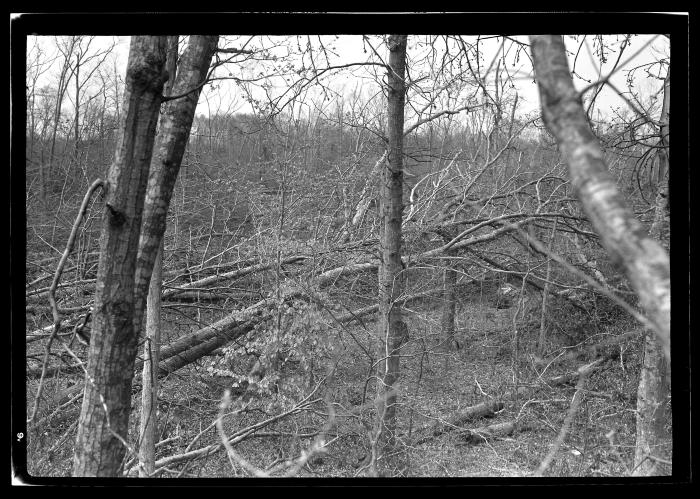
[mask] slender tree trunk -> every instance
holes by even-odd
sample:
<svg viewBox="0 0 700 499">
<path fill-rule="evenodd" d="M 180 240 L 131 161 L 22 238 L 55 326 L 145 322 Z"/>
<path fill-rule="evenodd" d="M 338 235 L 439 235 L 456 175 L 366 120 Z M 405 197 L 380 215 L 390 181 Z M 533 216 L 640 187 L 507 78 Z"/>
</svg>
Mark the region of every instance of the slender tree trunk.
<svg viewBox="0 0 700 499">
<path fill-rule="evenodd" d="M 79 102 L 80 94 L 79 76 L 80 62 L 80 56 L 76 56 L 75 83 L 75 112 L 74 135 L 75 147 L 77 151 L 79 139 L 79 123 L 80 101 Z"/>
<path fill-rule="evenodd" d="M 447 351 L 456 348 L 457 344 L 455 338 L 456 295 L 457 272 L 452 268 L 449 259 L 447 265 L 443 271 L 443 300 L 441 322 L 441 328 L 442 344 Z M 445 252 L 448 258 L 456 255 L 457 251 L 451 248 Z"/>
<path fill-rule="evenodd" d="M 380 181 L 380 202 L 381 224 L 380 233 L 379 302 L 378 333 L 382 350 L 380 358 L 385 358 L 381 365 L 383 373 L 379 393 L 378 415 L 379 421 L 378 444 L 381 456 L 385 461 L 381 468 L 388 468 L 386 457 L 392 450 L 395 444 L 397 385 L 399 378 L 399 360 L 398 349 L 406 336 L 406 326 L 402 321 L 401 308 L 395 304 L 403 290 L 401 251 L 402 195 L 403 187 L 403 142 L 405 87 L 404 82 L 407 36 L 403 35 L 390 35 L 388 43 L 389 48 L 388 95 L 388 121 L 389 153 Z"/>
<path fill-rule="evenodd" d="M 43 175 L 45 182 L 50 183 L 53 166 L 58 129 L 60 121 L 62 104 L 71 76 L 67 73 L 70 69 L 70 59 L 77 41 L 79 37 L 71 37 L 70 45 L 66 48 L 65 59 L 60 74 L 58 84 L 56 100 L 54 111 L 48 164 Z M 41 199 L 45 201 L 46 190 L 46 185 L 42 182 L 41 191 Z"/>
<path fill-rule="evenodd" d="M 142 400 L 140 428 L 141 441 L 139 447 L 139 459 L 140 463 L 139 476 L 144 477 L 150 476 L 155 471 L 155 448 L 158 422 L 157 418 L 158 396 L 158 366 L 160 350 L 161 322 L 161 301 L 164 241 L 162 237 L 153 267 L 153 273 L 151 277 L 147 301 L 146 336 L 144 347 L 144 361 L 142 375 Z M 163 90 L 166 95 L 170 94 L 176 77 L 176 72 L 178 49 L 178 36 L 170 36 L 168 40 L 168 49 L 166 67 L 168 78 Z"/>
<path fill-rule="evenodd" d="M 547 302 L 549 290 L 549 285 L 551 273 L 551 258 L 547 255 L 547 263 L 544 287 L 542 294 L 540 325 L 540 329 L 537 348 L 538 356 L 541 357 L 544 355 L 544 350 L 546 341 L 547 321 L 546 322 L 547 314 Z M 556 231 L 557 219 L 555 219 L 553 225 L 549 241 L 548 248 L 551 253 L 554 238 Z"/>
<path fill-rule="evenodd" d="M 160 312 L 161 308 L 162 272 L 163 241 L 161 241 L 161 247 L 158 251 L 150 284 L 147 304 L 146 333 L 146 340 L 144 344 L 144 359 L 142 375 L 142 400 L 140 428 L 141 441 L 139 447 L 139 459 L 140 463 L 139 476 L 148 477 L 152 475 L 155 470 L 155 447 L 158 423 L 157 418 L 158 396 L 158 368 L 160 348 L 161 324 Z"/>
<path fill-rule="evenodd" d="M 599 142 L 591 130 L 580 96 L 574 86 L 568 64 L 563 38 L 557 35 L 530 36 L 536 78 L 538 82 L 543 118 L 548 128 L 558 141 L 560 151 L 567 160 L 573 187 L 585 211 L 613 262 L 623 267 L 647 314 L 650 324 L 662 346 L 665 358 L 670 362 L 670 266 L 668 254 L 658 242 L 649 236 L 626 204 L 607 168 Z"/>
<path fill-rule="evenodd" d="M 634 476 L 671 475 L 671 465 L 661 464 L 655 457 L 670 462 L 671 452 L 671 439 L 665 427 L 669 417 L 666 408 L 666 404 L 669 388 L 670 370 L 664 357 L 661 346 L 652 332 L 648 332 L 645 338 L 644 357 L 638 389 L 637 406 L 637 425 Z M 668 215 L 668 184 L 667 180 L 669 151 L 669 127 L 668 112 L 670 100 L 670 68 L 664 83 L 664 98 L 661 116 L 661 147 L 659 151 L 659 179 L 654 221 L 649 234 L 664 244 L 668 239 L 669 220 Z"/>
<path fill-rule="evenodd" d="M 31 88 L 29 96 L 27 100 L 27 109 L 29 116 L 29 141 L 27 157 L 28 160 L 33 160 L 33 154 L 35 138 L 35 99 L 35 93 L 36 81 L 34 81 Z M 41 171 L 41 163 L 40 165 L 40 173 Z"/>
<path fill-rule="evenodd" d="M 128 423 L 131 406 L 131 388 L 137 351 L 138 330 L 134 326 L 135 306 L 135 279 L 141 220 L 157 121 L 159 113 L 163 85 L 167 74 L 164 70 L 166 59 L 166 37 L 137 36 L 132 38 L 127 69 L 124 100 L 125 108 L 120 137 L 115 156 L 107 177 L 93 322 L 87 370 L 87 379 L 78 427 L 73 470 L 74 476 L 118 476 L 127 449 Z"/>
</svg>

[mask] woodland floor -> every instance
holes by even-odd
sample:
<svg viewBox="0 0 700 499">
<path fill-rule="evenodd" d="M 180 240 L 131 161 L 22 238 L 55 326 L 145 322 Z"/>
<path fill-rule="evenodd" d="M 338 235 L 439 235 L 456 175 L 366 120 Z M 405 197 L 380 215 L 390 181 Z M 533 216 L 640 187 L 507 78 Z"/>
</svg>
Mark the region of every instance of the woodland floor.
<svg viewBox="0 0 700 499">
<path fill-rule="evenodd" d="M 402 476 L 437 477 L 530 477 L 549 451 L 561 428 L 575 392 L 576 382 L 549 388 L 543 380 L 575 369 L 586 362 L 573 360 L 539 367 L 530 352 L 534 352 L 540 325 L 520 328 L 518 361 L 513 361 L 513 308 L 497 310 L 475 300 L 463 302 L 457 313 L 457 338 L 462 348 L 447 352 L 436 349 L 440 309 L 438 300 L 425 299 L 409 308 L 406 318 L 412 338 L 402 351 L 397 435 L 404 461 Z M 611 477 L 628 476 L 634 453 L 636 393 L 642 343 L 639 337 L 615 347 L 621 354 L 588 376 L 579 408 L 564 442 L 544 476 Z M 370 445 L 367 428 L 373 423 L 372 388 L 363 396 L 368 364 L 367 357 L 349 336 L 366 339 L 374 326 L 374 319 L 366 318 L 363 326 L 350 322 L 339 335 L 340 361 L 324 395 L 334 403 L 335 421 L 325 436 L 327 452 L 313 456 L 299 471 L 296 476 L 317 477 L 361 477 Z M 158 447 L 156 459 L 221 442 L 213 423 L 218 415 L 221 392 L 202 365 L 193 364 L 169 376 L 162 384 L 159 423 L 165 444 Z M 277 421 L 234 446 L 237 454 L 262 471 L 277 463 L 298 457 L 328 420 L 328 407 L 322 400 L 310 409 Z M 45 432 L 29 440 L 29 473 L 41 476 L 69 476 L 79 403 L 72 404 L 48 419 Z M 267 400 L 253 399 L 244 413 L 227 419 L 224 426 L 229 434 L 287 409 L 325 375 L 322 361 L 317 363 L 314 378 L 297 378 L 296 396 L 271 395 Z M 516 370 L 519 386 L 537 386 L 528 397 L 503 399 L 505 406 L 490 419 L 477 420 L 415 444 L 428 426 L 449 419 L 467 407 L 496 399 L 513 389 Z M 230 463 L 225 451 L 220 450 L 207 457 L 168 467 L 161 476 L 204 477 L 249 476 L 239 465 Z M 490 438 L 478 444 L 465 442 L 460 430 L 515 420 L 527 423 L 526 428 L 501 438 Z M 566 350 L 565 342 L 551 333 L 549 359 Z M 606 328 L 606 334 L 622 334 L 630 325 L 621 320 Z M 46 391 L 48 398 L 65 384 L 48 381 Z M 136 395 L 131 428 L 137 428 L 138 399 Z M 36 381 L 28 383 L 28 401 L 33 400 Z"/>
</svg>

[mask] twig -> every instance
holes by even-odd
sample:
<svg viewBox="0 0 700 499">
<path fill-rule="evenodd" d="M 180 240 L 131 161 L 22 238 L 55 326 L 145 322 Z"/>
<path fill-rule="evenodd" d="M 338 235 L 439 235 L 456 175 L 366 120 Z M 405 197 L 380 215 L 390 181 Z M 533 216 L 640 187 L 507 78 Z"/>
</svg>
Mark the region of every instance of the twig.
<svg viewBox="0 0 700 499">
<path fill-rule="evenodd" d="M 579 92 L 579 96 L 583 96 L 587 92 L 593 88 L 599 85 L 608 84 L 609 80 L 615 73 L 623 68 L 647 48 L 651 44 L 660 36 L 656 35 L 644 44 L 633 54 L 621 64 L 618 65 L 621 54 L 618 60 L 613 68 L 609 74 L 603 78 L 596 81 L 588 85 L 583 89 Z M 622 49 L 624 51 L 624 44 Z M 625 44 L 627 41 L 625 39 Z"/>
</svg>

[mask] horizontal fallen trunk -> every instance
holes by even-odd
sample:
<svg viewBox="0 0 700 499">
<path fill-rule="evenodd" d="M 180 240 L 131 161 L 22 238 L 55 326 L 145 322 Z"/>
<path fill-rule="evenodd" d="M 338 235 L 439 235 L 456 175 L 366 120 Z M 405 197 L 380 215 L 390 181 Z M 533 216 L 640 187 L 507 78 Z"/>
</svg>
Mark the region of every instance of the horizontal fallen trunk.
<svg viewBox="0 0 700 499">
<path fill-rule="evenodd" d="M 184 336 L 161 348 L 159 367 L 159 376 L 164 376 L 177 370 L 203 357 L 211 354 L 218 349 L 253 330 L 257 324 L 272 317 L 276 299 L 265 299 L 241 311 L 230 315 L 200 330 Z M 342 323 L 349 322 L 377 311 L 378 307 L 374 305 L 336 317 L 336 321 Z M 434 293 L 438 293 L 440 289 L 433 289 L 410 295 L 402 299 L 401 303 L 408 303 L 414 300 L 423 299 Z M 64 401 L 73 396 L 83 387 L 81 383 L 65 390 L 58 397 L 59 401 Z M 285 294 L 285 301 L 304 294 L 302 289 Z M 143 365 L 143 360 L 136 360 L 135 371 L 139 371 Z"/>
<path fill-rule="evenodd" d="M 30 343 L 41 339 L 48 338 L 53 333 L 54 323 L 31 332 L 26 335 L 26 343 Z M 73 328 L 77 325 L 83 322 L 85 318 L 85 313 L 72 320 L 63 322 L 62 323 L 58 334 L 61 336 L 62 332 Z M 90 306 L 85 306 L 86 309 L 90 309 Z"/>
<path fill-rule="evenodd" d="M 566 292 L 569 289 L 557 290 L 550 290 L 549 294 L 556 296 L 565 300 L 572 304 L 572 305 L 583 312 L 587 312 L 586 308 L 568 296 Z M 524 273 L 523 278 L 527 283 L 541 292 L 544 292 L 544 285 L 538 283 L 536 279 L 543 280 L 532 272 L 530 273 Z M 506 267 L 485 255 L 473 250 L 468 250 L 474 255 L 490 265 L 500 270 L 509 271 Z"/>
<path fill-rule="evenodd" d="M 599 359 L 578 368 L 577 371 L 568 373 L 558 376 L 556 376 L 547 380 L 547 385 L 554 386 L 570 383 L 578 379 L 580 376 L 589 374 L 596 370 L 601 368 L 608 359 L 606 358 L 599 358 Z"/>
<path fill-rule="evenodd" d="M 601 357 L 614 360 L 619 358 L 619 351 L 610 347 L 631 339 L 640 336 L 644 333 L 644 329 L 638 329 L 603 340 L 595 344 L 573 349 L 552 359 L 535 359 L 534 365 L 541 368 L 577 359 L 582 360 L 589 360 Z"/>
<path fill-rule="evenodd" d="M 495 400 L 491 400 L 467 408 L 461 411 L 456 415 L 446 421 L 437 421 L 427 429 L 429 434 L 416 441 L 416 445 L 427 442 L 433 438 L 458 428 L 468 423 L 477 419 L 490 418 L 494 416 L 496 412 L 502 410 L 504 405 L 501 401 Z"/>
<path fill-rule="evenodd" d="M 575 371 L 552 377 L 547 379 L 541 384 L 529 386 L 521 386 L 516 390 L 509 391 L 502 396 L 501 400 L 492 400 L 466 408 L 446 421 L 439 421 L 428 428 L 429 434 L 416 441 L 416 445 L 424 443 L 440 435 L 453 431 L 459 431 L 467 443 L 478 443 L 491 436 L 504 436 L 519 429 L 526 429 L 518 426 L 516 421 L 508 422 L 471 430 L 465 430 L 461 428 L 466 423 L 478 419 L 489 418 L 504 407 L 504 400 L 515 398 L 523 398 L 528 397 L 534 392 L 546 386 L 559 386 L 576 380 L 582 375 L 587 375 L 601 368 L 610 359 L 603 357 L 580 367 Z"/>
<path fill-rule="evenodd" d="M 368 271 L 377 271 L 379 260 L 373 260 L 348 264 L 325 271 L 314 279 L 316 285 L 321 287 L 330 285 L 342 276 L 349 276 Z M 194 287 L 198 288 L 209 283 L 215 282 L 223 276 L 227 279 L 239 278 L 252 273 L 274 267 L 276 264 L 261 264 L 207 278 L 173 289 L 164 291 L 163 300 Z M 453 250 L 465 248 L 480 243 L 491 241 L 501 235 L 511 231 L 522 225 L 531 221 L 531 217 L 516 223 L 500 227 L 486 234 L 462 240 L 451 246 Z M 408 267 L 422 260 L 436 257 L 444 253 L 444 246 L 415 255 L 409 255 L 402 257 L 404 264 Z M 294 263 L 309 258 L 305 256 L 286 257 L 281 263 Z M 40 334 L 50 330 L 53 325 L 33 331 L 26 336 Z M 288 299 L 299 296 L 305 292 L 301 289 L 287 294 Z M 257 303 L 245 310 L 257 307 Z M 215 279 L 208 282 L 207 279 Z"/>
<path fill-rule="evenodd" d="M 559 386 L 571 383 L 577 380 L 582 375 L 588 375 L 604 367 L 609 362 L 611 357 L 609 355 L 605 355 L 587 364 L 580 366 L 577 370 L 545 379 L 536 384 L 519 386 L 516 391 L 515 389 L 505 393 L 502 397 L 503 400 L 518 398 L 518 399 L 531 397 L 534 392 L 545 387 L 552 387 Z"/>
<path fill-rule="evenodd" d="M 474 429 L 467 429 L 459 433 L 459 438 L 461 441 L 456 445 L 474 445 L 487 442 L 489 439 L 506 437 L 518 431 L 526 431 L 535 428 L 534 424 L 526 422 L 508 421 Z"/>
<path fill-rule="evenodd" d="M 174 300 L 180 302 L 214 302 L 224 300 L 232 296 L 230 292 L 222 291 L 216 292 L 207 290 L 195 291 L 183 291 L 175 295 L 169 295 L 163 298 L 164 301 L 170 301 Z"/>
<path fill-rule="evenodd" d="M 239 314 L 229 316 L 197 332 L 182 338 L 161 349 L 160 371 L 162 375 L 172 372 L 202 357 L 210 354 L 221 347 L 251 331 L 259 322 L 271 318 L 273 314 L 274 300 L 268 299 L 257 303 Z M 341 323 L 349 322 L 378 311 L 378 305 L 372 305 L 334 318 Z M 438 288 L 406 296 L 401 302 L 405 303 L 424 298 L 440 291 Z M 303 291 L 295 291 L 285 295 L 285 300 L 302 295 Z"/>
<path fill-rule="evenodd" d="M 35 315 L 46 313 L 44 314 L 51 314 L 51 307 L 49 303 L 45 304 L 27 305 L 24 311 L 28 314 Z M 91 305 L 83 305 L 64 308 L 58 308 L 58 313 L 62 315 L 67 315 L 75 313 L 85 312 L 91 308 Z M 27 335 L 27 342 L 34 341 L 29 339 L 34 336 L 42 337 L 41 331 L 51 331 L 55 325 L 51 324 L 49 326 L 32 332 Z"/>
<path fill-rule="evenodd" d="M 269 312 L 263 312 L 268 307 L 274 306 L 277 300 L 267 299 L 258 302 L 241 311 L 237 311 L 209 326 L 178 340 L 163 348 L 159 365 L 159 375 L 170 373 L 195 361 L 247 333 L 261 320 L 263 315 L 268 316 Z M 319 287 L 328 286 L 341 277 L 376 270 L 379 264 L 378 260 L 342 265 L 322 273 L 315 278 L 315 285 Z M 452 250 L 464 248 L 477 244 L 490 241 L 531 221 L 530 217 L 516 223 L 503 226 L 488 233 L 459 241 L 451 246 Z M 444 246 L 415 255 L 402 257 L 404 264 L 414 264 L 421 260 L 437 257 L 444 252 Z M 71 397 L 81 389 L 81 385 L 75 385 L 60 394 L 58 399 L 63 401 Z M 304 289 L 299 288 L 284 294 L 285 301 L 307 294 Z M 231 279 L 235 273 L 240 278 L 242 271 L 249 273 L 261 270 L 261 266 L 254 266 L 227 273 Z M 289 263 L 306 257 L 288 257 Z M 142 361 L 137 361 L 135 367 L 138 371 L 142 366 Z M 36 331 L 41 335 L 47 327 Z M 255 315 L 262 316 L 253 321 Z M 197 286 L 202 286 L 200 281 Z"/>
<path fill-rule="evenodd" d="M 47 298 L 51 287 L 46 287 L 26 292 L 26 299 L 28 300 L 35 301 Z M 87 279 L 62 283 L 57 285 L 57 289 L 62 289 L 82 286 L 84 285 L 93 284 L 97 281 L 93 278 L 94 279 Z"/>
<path fill-rule="evenodd" d="M 199 288 L 223 281 L 241 278 L 250 274 L 274 268 L 278 262 L 270 262 L 272 263 L 259 264 L 224 273 L 214 275 L 164 291 L 162 295 L 163 300 L 172 297 L 194 288 Z M 281 265 L 297 263 L 306 259 L 306 256 L 297 255 L 285 258 L 281 261 Z"/>
</svg>

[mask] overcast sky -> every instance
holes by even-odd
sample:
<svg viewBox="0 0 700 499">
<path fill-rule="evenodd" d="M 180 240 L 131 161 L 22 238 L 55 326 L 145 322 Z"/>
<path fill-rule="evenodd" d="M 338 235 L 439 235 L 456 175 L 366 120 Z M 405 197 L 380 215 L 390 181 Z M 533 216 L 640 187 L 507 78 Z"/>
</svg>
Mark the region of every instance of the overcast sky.
<svg viewBox="0 0 700 499">
<path fill-rule="evenodd" d="M 504 43 L 502 38 L 488 37 L 479 43 L 485 61 L 493 60 L 497 51 L 506 49 L 506 60 L 510 74 L 516 76 L 513 81 L 520 100 L 519 113 L 524 114 L 536 112 L 539 106 L 537 88 L 532 78 L 532 68 L 529 58 L 521 52 L 519 59 L 515 60 L 516 44 L 508 40 Z M 624 39 L 624 35 L 606 35 L 604 39 L 611 49 L 605 64 L 601 65 L 596 53 L 592 35 L 588 35 L 585 39 L 580 35 L 577 40 L 566 36 L 567 49 L 571 54 L 569 58 L 570 67 L 575 67 L 576 73 L 587 80 L 595 81 L 609 73 L 616 61 L 620 46 Z M 621 92 L 627 89 L 626 75 L 630 68 L 655 61 L 669 55 L 669 43 L 666 37 L 649 35 L 633 36 L 620 61 L 624 64 L 610 80 Z M 221 110 L 240 112 L 250 112 L 252 108 L 241 98 L 240 91 L 233 82 L 224 81 L 215 89 L 207 88 L 200 100 L 197 112 L 205 115 Z M 337 64 L 367 61 L 367 48 L 360 35 L 343 35 L 338 37 L 320 37 L 328 48 L 332 46 L 337 57 Z M 93 46 L 106 46 L 113 41 L 117 42 L 114 53 L 117 67 L 125 72 L 130 37 L 98 37 Z M 608 117 L 615 107 L 625 107 L 624 101 L 612 90 L 606 86 L 597 98 L 596 109 Z M 642 71 L 638 71 L 634 82 L 637 90 L 650 94 L 660 90 L 662 81 L 650 78 Z M 331 87 L 342 93 L 356 88 L 356 78 L 346 75 L 329 81 Z M 44 37 L 40 42 L 49 52 L 54 51 L 52 37 Z M 414 54 L 411 42 L 426 40 L 425 36 L 409 37 L 409 60 Z M 229 43 L 232 47 L 243 42 L 243 38 L 237 40 L 226 37 L 219 44 Z M 586 81 L 574 78 L 578 89 L 587 86 Z M 511 37 L 523 43 L 529 43 L 526 36 Z M 57 72 L 56 66 L 45 76 L 52 77 Z M 475 43 L 477 37 L 470 36 L 464 39 Z M 486 83 L 493 83 L 493 71 Z M 274 42 L 275 37 L 267 37 L 267 43 Z M 378 47 L 378 51 L 386 51 L 386 47 Z M 28 40 L 28 47 L 32 45 L 32 40 Z M 387 55 L 379 53 L 383 58 Z"/>
</svg>

